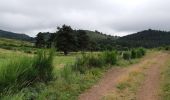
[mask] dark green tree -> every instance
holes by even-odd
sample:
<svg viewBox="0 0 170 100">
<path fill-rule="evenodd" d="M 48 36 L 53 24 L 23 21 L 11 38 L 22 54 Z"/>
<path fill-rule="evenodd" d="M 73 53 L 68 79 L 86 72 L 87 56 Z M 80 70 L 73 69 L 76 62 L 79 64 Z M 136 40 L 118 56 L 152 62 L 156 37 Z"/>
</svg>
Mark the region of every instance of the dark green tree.
<svg viewBox="0 0 170 100">
<path fill-rule="evenodd" d="M 44 48 L 46 43 L 44 37 L 43 33 L 39 32 L 36 37 L 36 41 L 35 46 L 38 48 Z"/>
<path fill-rule="evenodd" d="M 70 26 L 64 25 L 60 28 L 61 27 L 56 28 L 58 29 L 58 33 L 57 31 L 55 41 L 56 47 L 59 51 L 63 51 L 64 53 L 65 56 L 66 54 L 67 56 L 68 52 L 75 50 L 76 46 L 76 40 L 75 35 L 73 30 Z"/>
<path fill-rule="evenodd" d="M 78 30 L 76 31 L 77 35 L 77 46 L 78 50 L 85 51 L 83 50 L 87 50 L 89 43 L 89 37 L 86 32 L 87 31 L 82 30 Z"/>
</svg>

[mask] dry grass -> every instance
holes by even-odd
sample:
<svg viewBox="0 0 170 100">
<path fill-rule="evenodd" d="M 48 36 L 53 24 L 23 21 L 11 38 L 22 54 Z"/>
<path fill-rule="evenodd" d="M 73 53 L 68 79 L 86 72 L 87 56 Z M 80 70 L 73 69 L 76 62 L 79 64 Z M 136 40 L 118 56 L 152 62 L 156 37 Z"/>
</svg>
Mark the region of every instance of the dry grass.
<svg viewBox="0 0 170 100">
<path fill-rule="evenodd" d="M 126 73 L 121 76 L 120 77 L 117 81 L 116 89 L 111 92 L 112 93 L 106 94 L 103 98 L 103 100 L 135 100 L 136 98 L 136 93 L 139 87 L 143 81 L 145 77 L 146 68 L 147 69 L 149 68 L 151 64 L 154 64 L 154 61 L 150 60 L 147 60 L 144 64 L 130 68 L 129 69 Z M 155 53 L 150 53 L 148 57 L 145 57 L 145 59 L 149 59 L 152 56 L 153 57 Z"/>
</svg>

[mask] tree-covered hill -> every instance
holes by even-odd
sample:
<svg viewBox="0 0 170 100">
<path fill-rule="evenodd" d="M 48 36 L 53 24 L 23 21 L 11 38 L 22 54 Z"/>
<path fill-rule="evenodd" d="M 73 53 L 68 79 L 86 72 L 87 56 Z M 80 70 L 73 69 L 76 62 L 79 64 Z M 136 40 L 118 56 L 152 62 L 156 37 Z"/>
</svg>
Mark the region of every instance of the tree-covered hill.
<svg viewBox="0 0 170 100">
<path fill-rule="evenodd" d="M 92 48 L 93 46 L 93 49 L 98 50 L 102 50 L 111 49 L 115 48 L 115 42 L 119 37 L 118 36 L 114 36 L 108 35 L 98 31 L 93 31 L 85 30 L 90 39 L 90 43 Z"/>
<path fill-rule="evenodd" d="M 12 32 L 1 30 L 0 31 L 0 38 L 4 38 L 13 39 L 19 40 L 30 41 L 34 41 L 34 38 L 31 37 L 25 34 L 14 33 Z"/>
<path fill-rule="evenodd" d="M 117 44 L 122 45 L 120 46 L 133 47 L 139 47 L 141 46 L 149 48 L 157 47 L 166 45 L 170 45 L 170 32 L 164 31 L 154 30 L 148 29 L 150 30 L 146 30 L 133 34 L 122 37 L 117 40 Z"/>
<path fill-rule="evenodd" d="M 44 33 L 40 32 L 38 33 L 36 39 L 36 47 L 41 48 L 55 46 L 58 50 L 62 50 L 61 49 L 66 51 L 65 49 L 67 48 L 67 51 L 81 51 L 84 50 L 91 51 L 108 50 L 108 49 L 111 50 L 114 48 L 115 42 L 116 39 L 120 37 L 108 35 L 104 34 L 103 33 L 98 31 L 82 30 L 75 30 L 70 27 L 71 26 L 63 25 L 62 27 L 58 27 L 58 29 L 55 33 L 43 32 Z"/>
<path fill-rule="evenodd" d="M 118 37 L 105 34 L 101 33 L 103 32 L 93 31 L 85 30 L 87 34 L 90 38 L 92 40 L 97 40 L 95 41 L 99 40 L 103 40 L 108 38 L 117 39 Z"/>
</svg>

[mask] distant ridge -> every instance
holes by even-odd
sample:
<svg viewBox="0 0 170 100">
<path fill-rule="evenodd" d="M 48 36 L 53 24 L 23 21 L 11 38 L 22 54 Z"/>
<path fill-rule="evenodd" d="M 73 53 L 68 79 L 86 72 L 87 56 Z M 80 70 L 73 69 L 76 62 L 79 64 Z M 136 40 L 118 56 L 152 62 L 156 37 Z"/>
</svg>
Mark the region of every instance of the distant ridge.
<svg viewBox="0 0 170 100">
<path fill-rule="evenodd" d="M 7 31 L 1 30 L 0 31 L 0 37 L 3 38 L 13 39 L 20 40 L 28 41 L 33 42 L 34 40 L 34 38 L 29 36 L 25 34 L 21 34 Z"/>
<path fill-rule="evenodd" d="M 147 30 L 143 30 L 145 31 L 138 32 L 134 34 L 129 35 L 122 37 L 117 40 L 117 43 L 123 46 L 130 47 L 140 47 L 140 46 L 148 48 L 159 47 L 159 46 L 170 45 L 170 32 L 166 31 L 155 30 L 149 29 Z"/>
</svg>

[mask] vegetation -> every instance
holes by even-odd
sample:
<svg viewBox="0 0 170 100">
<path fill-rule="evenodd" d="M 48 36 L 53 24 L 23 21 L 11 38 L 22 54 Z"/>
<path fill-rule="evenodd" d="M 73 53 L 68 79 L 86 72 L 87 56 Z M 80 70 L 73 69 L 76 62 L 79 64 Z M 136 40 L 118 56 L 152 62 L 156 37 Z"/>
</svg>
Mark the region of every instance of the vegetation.
<svg viewBox="0 0 170 100">
<path fill-rule="evenodd" d="M 126 60 L 135 59 L 136 58 L 140 58 L 145 55 L 146 51 L 144 48 L 135 48 L 137 49 L 133 49 L 129 51 L 124 51 L 123 54 L 123 58 Z"/>
<path fill-rule="evenodd" d="M 0 48 L 6 49 L 6 50 L 21 51 L 27 53 L 35 53 L 36 49 L 34 47 L 33 49 L 34 45 L 34 44 L 30 42 L 18 40 L 13 39 L 1 38 L 0 39 Z"/>
<path fill-rule="evenodd" d="M 50 51 L 48 55 L 46 51 L 39 51 L 38 55 L 33 57 L 28 56 L 24 55 L 19 57 L 16 57 L 15 53 L 14 55 L 7 59 L 2 63 L 0 63 L 0 70 L 1 68 L 0 76 L 0 80 L 1 98 L 4 94 L 5 93 L 14 93 L 17 91 L 21 90 L 22 88 L 30 86 L 38 82 L 46 82 L 52 79 L 52 73 L 53 69 L 52 65 L 53 55 L 53 51 Z"/>
<path fill-rule="evenodd" d="M 164 67 L 162 74 L 161 75 L 161 99 L 164 100 L 169 100 L 170 98 L 170 78 L 169 80 L 170 74 L 170 64 L 168 63 L 166 67 L 165 65 L 165 69 Z"/>
<path fill-rule="evenodd" d="M 117 61 L 120 60 L 118 56 L 120 56 L 118 52 L 116 51 L 97 52 L 93 53 L 82 53 L 81 55 L 77 55 L 77 59 L 73 61 L 75 57 L 73 58 L 72 55 L 66 56 L 62 56 L 58 54 L 55 55 L 57 55 L 54 60 L 53 64 L 57 64 L 58 66 L 53 67 L 52 62 L 52 60 L 54 55 L 51 51 L 50 53 L 44 51 L 40 51 L 34 56 L 32 56 L 21 53 L 23 55 L 22 57 L 18 57 L 14 60 L 11 60 L 14 58 L 10 58 L 10 55 L 12 55 L 11 51 L 10 51 L 6 54 L 3 53 L 4 56 L 5 57 L 1 56 L 0 61 L 6 60 L 5 64 L 0 64 L 1 67 L 3 72 L 0 75 L 2 80 L 1 85 L 1 99 L 6 100 L 4 99 L 13 98 L 20 99 L 22 100 L 26 98 L 31 99 L 36 99 L 40 100 L 45 98 L 50 99 L 56 99 L 65 100 L 69 99 L 71 100 L 75 100 L 80 93 L 91 86 L 96 83 L 99 78 L 101 77 L 103 72 L 108 69 L 109 65 L 114 65 L 118 63 Z M 64 58 L 68 58 L 68 62 L 64 62 L 68 64 L 66 64 L 62 67 L 57 67 L 61 64 L 55 62 L 55 61 L 60 60 L 60 61 L 65 60 L 67 59 Z M 9 67 L 12 66 L 15 65 L 14 67 Z M 12 73 L 10 74 L 7 73 Z"/>
<path fill-rule="evenodd" d="M 148 29 L 150 30 L 145 30 L 137 33 L 135 34 L 128 35 L 120 38 L 117 40 L 117 44 L 122 46 L 123 47 L 127 47 L 131 48 L 136 47 L 142 47 L 140 46 L 147 48 L 152 48 L 169 45 L 170 43 L 169 36 L 170 38 L 170 32 L 155 30 L 154 30 Z"/>
<path fill-rule="evenodd" d="M 103 54 L 104 62 L 107 64 L 113 65 L 117 63 L 118 57 L 117 51 L 105 51 Z"/>
<path fill-rule="evenodd" d="M 129 51 L 125 51 L 123 54 L 123 59 L 128 60 L 132 59 L 131 58 L 131 53 Z"/>
<path fill-rule="evenodd" d="M 14 39 L 18 40 L 29 41 L 33 42 L 34 40 L 35 39 L 27 35 L 23 34 L 15 33 L 7 31 L 0 30 L 0 37 L 3 38 Z"/>
<path fill-rule="evenodd" d="M 75 51 L 92 51 L 109 50 L 113 50 L 114 48 L 115 43 L 115 39 L 117 39 L 117 37 L 106 35 L 97 31 L 94 32 L 85 30 L 73 30 L 70 26 L 64 25 L 62 27 L 58 27 L 57 30 L 57 32 L 53 33 L 45 32 L 47 33 L 41 33 L 41 32 L 37 34 L 36 41 L 36 47 L 39 48 L 44 48 L 57 47 L 55 48 L 59 51 L 63 51 L 66 56 L 68 54 L 68 52 Z"/>
<path fill-rule="evenodd" d="M 89 88 L 97 82 L 101 77 L 104 72 L 109 68 L 115 65 L 119 66 L 133 63 L 133 61 L 142 57 L 146 54 L 146 50 L 142 47 L 151 48 L 166 45 L 158 49 L 165 50 L 170 50 L 169 43 L 167 37 L 169 36 L 169 32 L 158 31 L 150 30 L 143 31 L 136 34 L 126 36 L 121 38 L 107 35 L 97 31 L 79 30 L 73 30 L 70 26 L 64 25 L 62 27 L 58 27 L 57 32 L 53 33 L 46 32 L 44 33 L 40 32 L 35 39 L 35 46 L 38 48 L 33 48 L 33 43 L 22 41 L 4 38 L 0 38 L 0 48 L 18 51 L 14 54 L 9 51 L 4 52 L 0 49 L 0 99 L 5 100 L 12 98 L 19 100 L 28 99 L 39 100 L 46 99 L 73 100 L 77 99 L 78 95 L 85 90 Z M 118 82 L 117 87 L 118 93 L 122 92 L 126 95 L 130 96 L 134 94 L 137 88 L 145 75 L 141 72 L 146 68 L 141 67 L 133 70 L 125 76 L 125 80 Z M 164 82 L 162 87 L 163 95 L 165 98 L 165 100 L 169 100 L 169 80 L 168 82 L 169 73 L 166 71 L 163 73 L 164 77 Z M 48 52 L 43 48 L 51 48 L 52 46 L 56 49 Z M 100 51 L 98 52 L 87 52 L 89 51 Z M 127 91 L 131 91 L 128 94 Z"/>
</svg>

